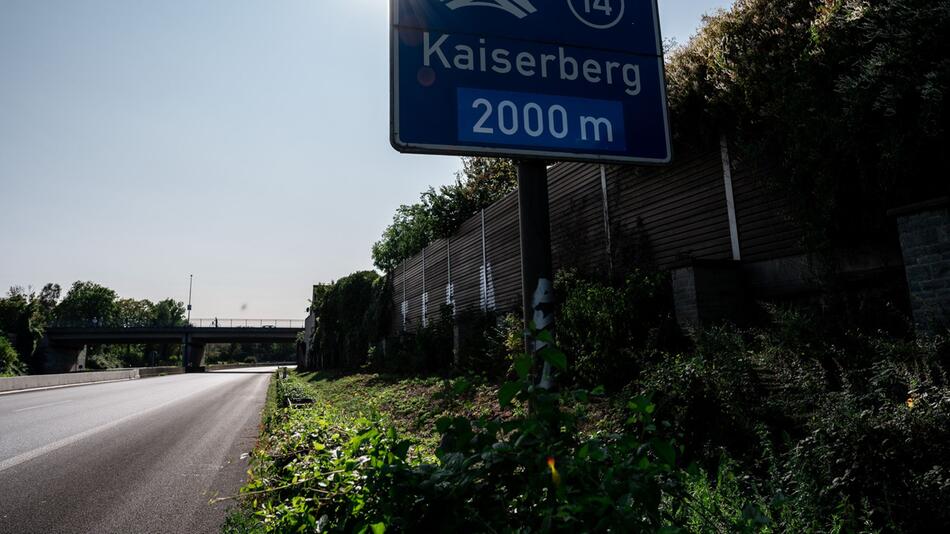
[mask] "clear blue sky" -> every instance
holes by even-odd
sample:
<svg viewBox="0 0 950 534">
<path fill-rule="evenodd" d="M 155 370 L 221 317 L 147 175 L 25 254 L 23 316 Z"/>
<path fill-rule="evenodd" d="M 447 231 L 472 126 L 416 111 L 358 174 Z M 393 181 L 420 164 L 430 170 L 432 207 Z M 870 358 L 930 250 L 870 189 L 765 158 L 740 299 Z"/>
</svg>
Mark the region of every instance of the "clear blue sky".
<svg viewBox="0 0 950 534">
<path fill-rule="evenodd" d="M 310 285 L 371 267 L 369 251 L 399 204 L 412 202 L 425 187 L 450 182 L 459 166 L 458 158 L 399 155 L 388 144 L 388 0 L 0 0 L 0 288 L 90 280 L 105 284 L 127 297 L 187 299 L 188 273 L 195 273 L 195 317 L 303 318 Z M 730 0 L 659 0 L 664 36 L 684 43 L 695 30 L 703 14 L 728 5 Z"/>
</svg>

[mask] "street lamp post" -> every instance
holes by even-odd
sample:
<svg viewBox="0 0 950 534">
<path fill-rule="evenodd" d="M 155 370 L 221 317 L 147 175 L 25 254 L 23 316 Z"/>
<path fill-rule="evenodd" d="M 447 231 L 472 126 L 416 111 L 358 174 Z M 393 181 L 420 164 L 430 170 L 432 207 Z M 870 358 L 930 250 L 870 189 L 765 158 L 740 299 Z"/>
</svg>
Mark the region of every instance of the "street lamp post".
<svg viewBox="0 0 950 534">
<path fill-rule="evenodd" d="M 186 333 L 184 341 L 183 354 L 183 363 L 187 373 L 187 370 L 191 354 L 191 345 L 190 334 Z M 190 320 L 191 316 L 192 304 L 191 305 L 192 298 L 193 274 L 189 274 L 189 293 L 187 309 L 187 328 L 192 327 Z"/>
</svg>

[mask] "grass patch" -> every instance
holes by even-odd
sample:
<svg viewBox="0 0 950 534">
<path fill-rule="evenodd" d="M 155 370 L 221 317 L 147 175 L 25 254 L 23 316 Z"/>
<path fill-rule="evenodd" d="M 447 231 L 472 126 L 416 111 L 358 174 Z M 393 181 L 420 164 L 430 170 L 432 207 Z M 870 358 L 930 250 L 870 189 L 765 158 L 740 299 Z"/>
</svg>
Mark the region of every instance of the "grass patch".
<svg viewBox="0 0 950 534">
<path fill-rule="evenodd" d="M 497 386 L 486 383 L 474 383 L 460 380 L 452 381 L 439 377 L 419 377 L 362 373 L 345 375 L 319 372 L 297 374 L 298 379 L 308 387 L 316 403 L 324 404 L 339 418 L 349 420 L 364 418 L 381 421 L 382 425 L 395 427 L 401 435 L 415 442 L 410 457 L 432 459 L 438 443 L 434 422 L 443 416 L 488 417 L 509 415 L 499 409 L 497 398 Z"/>
</svg>

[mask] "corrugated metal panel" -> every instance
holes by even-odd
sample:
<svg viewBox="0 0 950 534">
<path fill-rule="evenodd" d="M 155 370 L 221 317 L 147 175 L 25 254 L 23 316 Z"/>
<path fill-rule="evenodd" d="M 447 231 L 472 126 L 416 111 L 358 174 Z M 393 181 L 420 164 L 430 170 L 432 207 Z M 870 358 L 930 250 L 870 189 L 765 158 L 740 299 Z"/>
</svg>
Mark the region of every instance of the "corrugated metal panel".
<svg viewBox="0 0 950 534">
<path fill-rule="evenodd" d="M 422 254 L 421 253 L 406 261 L 406 296 L 408 304 L 408 313 L 406 323 L 407 330 L 416 330 L 421 323 L 422 296 L 423 290 Z"/>
<path fill-rule="evenodd" d="M 404 280 L 404 270 L 402 264 L 391 272 L 393 288 L 393 296 L 394 306 L 392 316 L 392 323 L 391 332 L 395 334 L 400 332 L 402 328 L 402 324 L 401 304 L 403 300 Z"/>
<path fill-rule="evenodd" d="M 607 166 L 606 177 L 612 254 L 608 253 L 600 165 L 565 163 L 548 168 L 552 237 L 552 257 L 555 269 L 574 267 L 592 275 L 606 275 L 611 261 L 620 272 L 645 262 L 664 269 L 683 259 L 728 259 L 732 257 L 721 157 L 718 149 L 679 157 L 674 165 L 663 167 Z M 482 303 L 481 274 L 484 253 L 491 268 L 491 286 L 497 311 L 518 310 L 521 302 L 521 267 L 517 193 L 511 193 L 484 211 L 484 250 L 481 212 L 467 221 L 449 241 L 439 240 L 426 249 L 425 287 L 428 293 L 428 318 L 436 320 L 446 296 L 445 289 L 449 281 L 449 257 L 457 311 L 479 309 Z M 782 200 L 768 194 L 755 173 L 738 167 L 733 176 L 739 234 L 744 259 L 753 260 L 798 254 L 798 230 L 781 214 Z M 421 325 L 423 279 L 421 254 L 407 261 L 405 276 L 401 267 L 392 272 L 396 305 L 395 330 L 401 323 L 402 282 L 405 278 L 411 330 Z"/>
<path fill-rule="evenodd" d="M 550 174 L 549 187 L 552 245 L 552 261 L 555 271 L 566 268 L 575 268 L 584 273 L 595 275 L 606 275 L 607 257 L 607 243 L 604 222 L 603 199 L 599 165 L 566 164 L 555 167 Z"/>
<path fill-rule="evenodd" d="M 715 259 L 731 259 L 728 219 L 720 154 L 712 151 L 681 159 L 673 166 L 657 168 L 614 167 L 608 175 L 608 188 L 612 227 L 616 229 L 617 240 L 633 240 L 637 243 L 616 243 L 617 247 L 639 247 L 639 256 L 661 268 L 667 268 L 673 263 L 688 258 Z"/>
<path fill-rule="evenodd" d="M 496 311 L 503 312 L 518 310 L 521 306 L 522 297 L 521 275 L 520 234 L 517 194 L 510 194 L 485 210 L 486 244 L 486 255 L 491 268 L 491 279 Z"/>
<path fill-rule="evenodd" d="M 446 287 L 448 283 L 447 256 L 447 241 L 443 239 L 433 243 L 427 248 L 425 257 L 426 261 L 426 288 L 428 295 L 427 317 L 430 322 L 440 320 L 441 310 L 446 301 Z"/>
<path fill-rule="evenodd" d="M 472 309 L 477 309 L 480 305 L 480 268 L 482 261 L 481 215 L 479 214 L 464 223 L 455 237 L 451 240 L 452 280 L 455 290 L 456 310 L 459 312 Z"/>
<path fill-rule="evenodd" d="M 756 261 L 801 254 L 801 231 L 788 217 L 783 200 L 766 186 L 764 181 L 768 171 L 763 169 L 748 168 L 742 165 L 736 165 L 733 169 L 733 180 L 738 229 L 743 260 Z"/>
</svg>

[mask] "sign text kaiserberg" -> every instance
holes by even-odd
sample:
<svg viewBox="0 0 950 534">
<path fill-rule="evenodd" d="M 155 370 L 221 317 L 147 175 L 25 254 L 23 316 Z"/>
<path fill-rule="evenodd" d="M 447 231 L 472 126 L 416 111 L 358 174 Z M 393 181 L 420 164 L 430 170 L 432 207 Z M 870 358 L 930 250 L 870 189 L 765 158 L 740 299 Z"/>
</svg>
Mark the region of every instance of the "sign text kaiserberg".
<svg viewBox="0 0 950 534">
<path fill-rule="evenodd" d="M 667 163 L 671 156 L 661 41 L 655 0 L 392 0 L 392 145 L 402 152 L 484 155 L 615 162 Z"/>
</svg>

